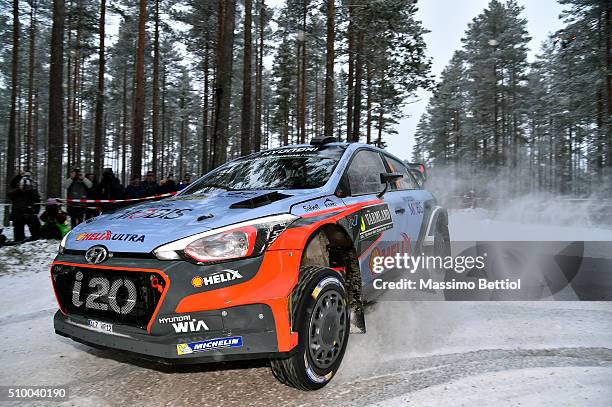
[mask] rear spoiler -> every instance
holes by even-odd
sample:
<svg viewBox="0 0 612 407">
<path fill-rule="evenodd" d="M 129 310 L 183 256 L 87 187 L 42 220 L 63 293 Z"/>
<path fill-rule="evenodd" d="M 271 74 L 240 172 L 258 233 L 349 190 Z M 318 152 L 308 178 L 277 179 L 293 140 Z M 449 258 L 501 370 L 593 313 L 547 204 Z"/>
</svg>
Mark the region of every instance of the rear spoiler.
<svg viewBox="0 0 612 407">
<path fill-rule="evenodd" d="M 418 183 L 422 186 L 425 182 L 427 177 L 425 165 L 421 163 L 407 163 L 407 166 L 410 171 L 416 179 Z"/>
</svg>

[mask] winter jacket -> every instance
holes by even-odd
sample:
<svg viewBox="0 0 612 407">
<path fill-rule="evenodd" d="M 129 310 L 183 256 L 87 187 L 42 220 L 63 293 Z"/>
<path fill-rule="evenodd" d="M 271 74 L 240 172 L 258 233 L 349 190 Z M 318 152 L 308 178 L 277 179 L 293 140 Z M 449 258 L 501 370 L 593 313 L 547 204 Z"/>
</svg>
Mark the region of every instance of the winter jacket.
<svg viewBox="0 0 612 407">
<path fill-rule="evenodd" d="M 142 183 L 143 192 L 143 196 L 147 197 L 157 195 L 159 190 L 159 186 L 157 182 L 148 182 L 146 181 Z"/>
<path fill-rule="evenodd" d="M 96 189 L 96 193 L 97 199 L 109 200 L 118 199 L 123 199 L 124 195 L 124 188 L 120 183 L 118 179 L 111 174 L 104 174 L 101 180 Z"/>
<path fill-rule="evenodd" d="M 126 199 L 129 199 L 140 198 L 144 196 L 142 186 L 138 186 L 128 185 L 125 190 Z"/>
<path fill-rule="evenodd" d="M 18 220 L 28 215 L 34 215 L 38 214 L 39 210 L 40 196 L 37 190 L 34 188 L 26 190 L 18 188 L 12 190 L 7 194 L 12 203 L 12 209 L 11 220 Z"/>
<path fill-rule="evenodd" d="M 178 191 L 176 183 L 172 181 L 166 181 L 164 184 L 159 187 L 158 192 L 160 194 L 165 194 L 173 192 L 174 192 Z"/>
<path fill-rule="evenodd" d="M 86 178 L 76 180 L 70 177 L 67 181 L 67 197 L 70 199 L 88 199 L 90 190 L 93 186 L 92 182 Z M 85 206 L 85 204 L 74 203 L 70 206 Z"/>
</svg>

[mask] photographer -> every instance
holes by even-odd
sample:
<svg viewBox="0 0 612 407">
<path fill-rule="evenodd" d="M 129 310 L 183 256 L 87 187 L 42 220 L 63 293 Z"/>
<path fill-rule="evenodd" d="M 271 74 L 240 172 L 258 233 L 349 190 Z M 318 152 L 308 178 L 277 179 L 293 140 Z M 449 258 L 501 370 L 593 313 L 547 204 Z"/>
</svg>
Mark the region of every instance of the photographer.
<svg viewBox="0 0 612 407">
<path fill-rule="evenodd" d="M 83 177 L 79 168 L 73 168 L 70 172 L 70 176 L 67 181 L 67 199 L 87 199 L 89 192 L 93 186 L 92 182 L 87 178 Z M 75 202 L 68 202 L 67 210 L 71 220 L 71 227 L 73 228 L 85 220 L 86 204 Z"/>
<path fill-rule="evenodd" d="M 40 223 L 38 219 L 40 196 L 38 192 L 35 188 L 30 173 L 26 171 L 17 184 L 16 188 L 9 191 L 8 196 L 12 203 L 12 210 L 10 218 L 12 220 L 14 229 L 14 241 L 19 242 L 25 240 L 25 234 L 24 230 L 26 225 L 28 226 L 32 240 L 37 240 L 40 236 Z"/>
</svg>

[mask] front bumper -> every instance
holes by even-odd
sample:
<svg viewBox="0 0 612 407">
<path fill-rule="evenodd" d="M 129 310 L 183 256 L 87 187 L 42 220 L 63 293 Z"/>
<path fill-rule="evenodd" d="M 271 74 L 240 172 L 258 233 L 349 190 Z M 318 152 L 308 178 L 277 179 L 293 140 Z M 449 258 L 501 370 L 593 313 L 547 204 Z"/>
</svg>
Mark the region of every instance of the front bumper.
<svg viewBox="0 0 612 407">
<path fill-rule="evenodd" d="M 219 331 L 184 335 L 170 334 L 154 336 L 145 332 L 128 331 L 130 327 L 123 327 L 113 324 L 113 332 L 101 332 L 90 327 L 87 317 L 75 315 L 67 316 L 58 311 L 54 318 L 54 327 L 57 334 L 92 346 L 116 349 L 136 354 L 138 356 L 166 363 L 198 363 L 265 358 L 283 357 L 283 352 L 279 352 L 272 311 L 266 305 L 250 305 L 211 312 L 197 313 L 197 318 L 204 321 L 219 317 L 227 328 Z M 215 347 L 187 353 L 183 349 L 192 349 L 199 343 L 213 343 L 215 339 L 240 338 L 240 346 L 230 343 L 223 347 Z M 230 328 L 243 325 L 241 329 Z M 218 343 L 214 345 L 224 345 L 224 343 Z"/>
<path fill-rule="evenodd" d="M 212 362 L 225 360 L 281 357 L 290 354 L 297 344 L 297 333 L 292 332 L 288 315 L 287 301 L 297 279 L 299 255 L 281 250 L 268 252 L 261 257 L 205 266 L 179 261 L 162 261 L 155 259 L 114 256 L 102 265 L 92 265 L 83 262 L 83 256 L 78 254 L 64 254 L 57 257 L 52 266 L 52 279 L 56 295 L 62 291 L 58 286 L 58 280 L 53 278 L 59 268 L 73 268 L 84 274 L 93 273 L 97 276 L 108 274 L 112 280 L 122 273 L 126 276 L 152 274 L 165 280 L 163 292 L 151 312 L 147 323 L 131 323 L 110 312 L 93 314 L 86 308 L 76 309 L 69 304 L 72 291 L 65 292 L 58 297 L 60 308 L 53 319 L 56 333 L 90 345 L 132 352 L 144 357 L 170 362 Z M 226 269 L 238 270 L 242 277 L 236 280 L 214 284 L 194 286 L 192 280 L 197 276 L 205 277 Z M 90 325 L 92 320 L 107 325 L 112 324 L 112 332 Z M 79 299 L 83 304 L 87 296 L 83 293 Z M 192 329 L 187 327 L 193 321 Z"/>
</svg>

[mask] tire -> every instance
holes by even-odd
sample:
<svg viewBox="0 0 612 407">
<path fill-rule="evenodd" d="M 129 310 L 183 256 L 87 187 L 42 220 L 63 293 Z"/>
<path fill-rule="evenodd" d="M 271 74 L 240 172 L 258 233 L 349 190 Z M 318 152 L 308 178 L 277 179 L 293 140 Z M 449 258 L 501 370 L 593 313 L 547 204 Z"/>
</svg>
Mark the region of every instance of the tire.
<svg viewBox="0 0 612 407">
<path fill-rule="evenodd" d="M 444 257 L 451 255 L 450 238 L 449 230 L 448 229 L 448 225 L 438 220 L 436 226 L 434 234 L 434 255 Z"/>
<path fill-rule="evenodd" d="M 298 343 L 296 352 L 290 358 L 270 360 L 273 375 L 282 383 L 306 391 L 321 389 L 328 383 L 337 371 L 346 350 L 350 328 L 350 310 L 348 296 L 344 278 L 336 271 L 321 266 L 309 266 L 300 268 L 300 277 L 291 297 L 291 303 L 293 330 L 298 333 Z"/>
</svg>

